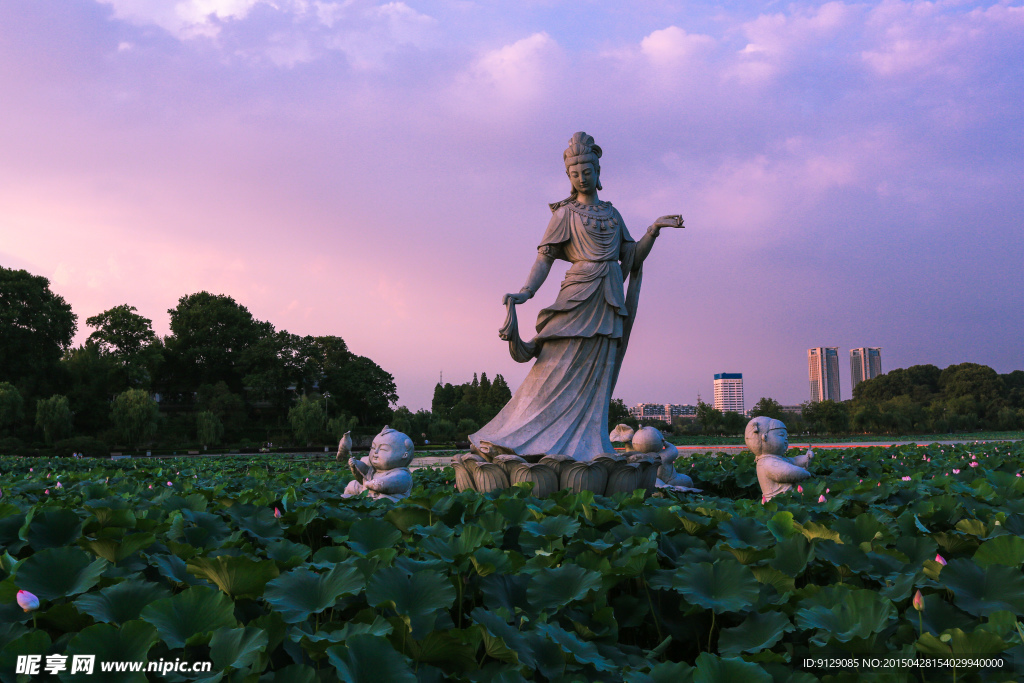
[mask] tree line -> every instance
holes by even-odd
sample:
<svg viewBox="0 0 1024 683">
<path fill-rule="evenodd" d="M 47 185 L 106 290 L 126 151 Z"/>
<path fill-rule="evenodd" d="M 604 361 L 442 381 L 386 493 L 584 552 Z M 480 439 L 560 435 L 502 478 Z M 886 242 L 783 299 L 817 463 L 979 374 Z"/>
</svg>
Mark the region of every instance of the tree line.
<svg viewBox="0 0 1024 683">
<path fill-rule="evenodd" d="M 802 404 L 800 412 L 783 411 L 779 402 L 769 397 L 762 397 L 745 416 L 734 412 L 723 412 L 699 401 L 696 416 L 691 418 L 675 418 L 671 425 L 657 421 L 643 422 L 677 434 L 710 435 L 741 435 L 749 418 L 763 415 L 784 421 L 790 433 L 825 435 L 866 434 L 889 435 L 959 433 L 979 431 L 1007 431 L 1024 430 L 1024 371 L 1018 370 L 1001 375 L 988 366 L 973 363 L 962 363 L 941 369 L 933 365 L 918 365 L 892 371 L 855 385 L 852 400 L 811 402 Z M 638 422 L 630 417 L 623 403 L 617 399 L 612 402 L 612 425 L 621 422 L 637 426 Z"/>
<path fill-rule="evenodd" d="M 371 432 L 390 420 L 398 397 L 393 376 L 368 358 L 352 353 L 340 336 L 298 336 L 255 318 L 249 310 L 231 297 L 204 291 L 183 296 L 169 312 L 171 333 L 163 338 L 154 333 L 151 321 L 126 302 L 84 320 L 91 332 L 84 343 L 72 348 L 79 318 L 44 277 L 0 267 L 0 451 L 11 452 L 45 446 L 61 451 L 87 451 L 119 446 L 128 448 L 191 445 L 215 446 L 224 442 L 250 447 L 276 439 L 294 443 L 324 443 L 353 428 Z"/>
</svg>

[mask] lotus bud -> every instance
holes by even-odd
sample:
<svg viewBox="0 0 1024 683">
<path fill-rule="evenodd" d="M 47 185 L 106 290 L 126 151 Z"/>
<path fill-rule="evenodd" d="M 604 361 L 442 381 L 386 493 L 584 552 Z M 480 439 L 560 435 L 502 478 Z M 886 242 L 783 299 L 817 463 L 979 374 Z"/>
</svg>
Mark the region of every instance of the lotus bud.
<svg viewBox="0 0 1024 683">
<path fill-rule="evenodd" d="M 44 495 L 49 495 L 49 489 L 45 489 L 44 491 Z"/>
<path fill-rule="evenodd" d="M 62 488 L 62 486 L 61 482 L 58 481 L 55 488 L 59 488 L 58 489 Z"/>
<path fill-rule="evenodd" d="M 166 484 L 169 487 L 173 486 L 171 481 L 167 481 Z"/>
<path fill-rule="evenodd" d="M 943 566 L 947 565 L 947 561 L 939 554 L 937 554 L 935 558 L 936 562 Z"/>
<path fill-rule="evenodd" d="M 279 509 L 276 506 L 274 509 L 274 514 L 275 518 L 279 518 L 281 517 L 281 513 Z"/>
<path fill-rule="evenodd" d="M 154 488 L 153 487 L 151 483 L 148 487 L 150 489 Z"/>
<path fill-rule="evenodd" d="M 912 601 L 912 605 L 916 610 L 920 612 L 924 610 L 925 606 L 923 597 L 921 591 L 917 590 L 913 597 Z"/>
<path fill-rule="evenodd" d="M 818 501 L 819 503 L 823 503 L 827 501 L 826 497 L 824 495 L 820 495 Z"/>
<path fill-rule="evenodd" d="M 801 484 L 800 486 L 798 483 L 797 490 L 799 493 L 803 493 L 803 489 Z"/>
<path fill-rule="evenodd" d="M 40 603 L 38 597 L 30 592 L 23 590 L 19 590 L 17 593 L 17 603 L 26 613 L 39 608 Z"/>
</svg>

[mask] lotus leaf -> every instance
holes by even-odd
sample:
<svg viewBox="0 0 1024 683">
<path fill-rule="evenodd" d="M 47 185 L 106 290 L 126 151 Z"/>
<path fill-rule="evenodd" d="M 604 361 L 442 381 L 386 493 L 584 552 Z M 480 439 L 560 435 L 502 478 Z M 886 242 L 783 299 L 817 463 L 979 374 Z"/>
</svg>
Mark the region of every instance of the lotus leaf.
<svg viewBox="0 0 1024 683">
<path fill-rule="evenodd" d="M 537 611 L 552 610 L 583 598 L 591 591 L 601 587 L 601 574 L 576 565 L 570 564 L 558 567 L 538 569 L 530 580 L 527 590 L 527 597 L 530 605 Z"/>
<path fill-rule="evenodd" d="M 953 594 L 955 605 L 975 616 L 986 616 L 998 610 L 1008 610 L 1019 615 L 1024 615 L 1024 576 L 1018 568 L 995 564 L 982 568 L 970 560 L 962 559 L 949 560 L 947 566 L 942 569 L 940 580 Z"/>
<path fill-rule="evenodd" d="M 896 616 L 896 611 L 891 601 L 870 590 L 857 590 L 849 592 L 843 600 L 830 609 L 821 605 L 799 610 L 794 614 L 797 626 L 803 629 L 820 629 L 811 639 L 814 644 L 825 645 L 831 638 L 845 643 L 853 638 L 867 639 L 885 629 Z"/>
<path fill-rule="evenodd" d="M 56 548 L 48 548 L 35 553 L 21 562 L 15 573 L 15 579 L 18 587 L 34 594 L 43 600 L 48 600 L 75 595 L 87 591 L 95 585 L 108 564 L 104 559 L 93 560 L 87 553 L 76 547 L 67 546 Z"/>
<path fill-rule="evenodd" d="M 399 683 L 416 683 L 417 679 L 406 657 L 395 650 L 386 638 L 367 634 L 353 636 L 347 643 L 331 647 L 327 651 L 328 658 L 342 680 L 351 683 L 380 683 L 384 681 Z"/>
<path fill-rule="evenodd" d="M 246 557 L 221 556 L 211 558 L 202 557 L 189 560 L 187 566 L 189 572 L 201 578 L 209 580 L 232 598 L 245 597 L 257 597 L 261 595 L 267 582 L 277 577 L 280 573 L 274 560 L 257 561 Z"/>
<path fill-rule="evenodd" d="M 229 668 L 241 669 L 251 666 L 265 649 L 268 644 L 268 634 L 263 630 L 255 627 L 233 628 L 224 627 L 214 631 L 210 641 L 210 655 L 215 669 L 222 670 Z"/>
<path fill-rule="evenodd" d="M 390 548 L 400 541 L 403 534 L 389 522 L 375 518 L 366 518 L 354 522 L 350 527 L 347 545 L 359 553 L 367 554 L 375 550 Z"/>
<path fill-rule="evenodd" d="M 156 627 L 162 640 L 172 649 L 181 648 L 198 636 L 201 641 L 203 635 L 222 627 L 235 627 L 237 623 L 234 614 L 234 604 L 226 595 L 211 588 L 198 586 L 189 588 L 174 596 L 158 600 L 145 607 L 140 614 L 140 618 Z"/>
<path fill-rule="evenodd" d="M 656 572 L 650 582 L 651 587 L 675 590 L 684 596 L 687 601 L 718 613 L 743 611 L 753 605 L 758 596 L 758 583 L 749 569 L 733 560 L 724 560 L 713 564 L 706 562 L 683 566 L 671 572 Z"/>
<path fill-rule="evenodd" d="M 983 567 L 995 564 L 1016 567 L 1020 567 L 1024 562 L 1024 538 L 1013 535 L 1001 535 L 986 541 L 979 547 L 973 557 L 973 561 Z"/>
<path fill-rule="evenodd" d="M 66 650 L 69 660 L 76 654 L 95 655 L 97 662 L 112 661 L 145 661 L 150 650 L 158 639 L 157 630 L 150 624 L 143 621 L 133 620 L 118 626 L 104 623 L 91 626 L 80 631 L 69 643 Z M 144 672 L 133 672 L 101 678 L 97 675 L 97 680 L 110 680 L 145 683 L 148 679 Z M 68 670 L 59 675 L 62 680 L 80 680 L 82 675 L 72 676 Z M 96 673 L 99 673 L 97 664 Z"/>
<path fill-rule="evenodd" d="M 90 616 L 98 622 L 123 624 L 129 621 L 138 619 L 143 608 L 153 602 L 170 596 L 170 592 L 165 586 L 141 580 L 129 580 L 112 585 L 95 592 L 91 592 L 80 596 L 74 603 L 79 611 Z"/>
<path fill-rule="evenodd" d="M 334 605 L 341 596 L 358 592 L 365 586 L 365 579 L 356 566 L 339 564 L 329 571 L 319 574 L 304 568 L 297 568 L 284 573 L 267 583 L 263 592 L 263 598 L 280 613 L 286 623 L 297 623 Z"/>
<path fill-rule="evenodd" d="M 766 672 L 755 664 L 736 658 L 721 657 L 708 653 L 702 653 L 697 657 L 693 679 L 693 683 L 720 683 L 724 681 L 742 681 L 746 683 L 772 683 L 772 677 Z"/>
<path fill-rule="evenodd" d="M 420 640 L 432 629 L 437 615 L 437 610 L 450 608 L 455 600 L 455 589 L 447 578 L 438 572 L 429 570 L 421 571 L 411 575 L 396 567 L 378 570 L 370 579 L 366 589 L 367 600 L 371 605 L 378 606 L 383 605 L 392 607 L 408 623 L 413 638 Z"/>
<path fill-rule="evenodd" d="M 784 634 L 793 630 L 794 626 L 784 613 L 774 612 L 752 612 L 738 627 L 722 629 L 719 638 L 719 650 L 722 654 L 735 655 L 744 652 L 755 652 L 769 648 L 781 640 Z"/>
<path fill-rule="evenodd" d="M 36 512 L 29 523 L 25 539 L 34 550 L 40 550 L 48 548 L 55 548 L 70 545 L 81 536 L 82 522 L 78 515 L 70 509 L 64 508 L 48 508 Z"/>
</svg>

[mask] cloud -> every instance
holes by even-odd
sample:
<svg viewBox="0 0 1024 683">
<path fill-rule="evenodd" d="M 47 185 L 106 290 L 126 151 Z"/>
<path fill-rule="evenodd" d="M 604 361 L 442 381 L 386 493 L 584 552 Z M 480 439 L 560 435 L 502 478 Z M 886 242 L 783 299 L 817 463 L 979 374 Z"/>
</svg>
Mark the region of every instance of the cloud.
<svg viewBox="0 0 1024 683">
<path fill-rule="evenodd" d="M 540 104 L 556 85 L 557 78 L 563 66 L 564 54 L 554 39 L 546 33 L 539 32 L 506 45 L 486 51 L 479 55 L 469 67 L 455 77 L 453 90 L 460 109 L 474 118 L 485 116 L 514 117 L 522 113 L 522 108 L 531 109 Z"/>
<path fill-rule="evenodd" d="M 665 67 L 670 67 L 687 64 L 701 57 L 716 46 L 717 42 L 712 36 L 697 34 L 689 34 L 683 29 L 673 25 L 666 28 L 654 31 L 640 41 L 641 52 L 655 65 Z"/>
<path fill-rule="evenodd" d="M 269 0 L 181 0 L 168 2 L 167 0 L 96 0 L 112 7 L 116 18 L 140 25 L 156 25 L 166 30 L 179 39 L 190 39 L 198 37 L 216 37 L 220 31 L 222 23 L 227 21 L 244 19 L 255 5 L 262 3 L 271 4 Z"/>
</svg>

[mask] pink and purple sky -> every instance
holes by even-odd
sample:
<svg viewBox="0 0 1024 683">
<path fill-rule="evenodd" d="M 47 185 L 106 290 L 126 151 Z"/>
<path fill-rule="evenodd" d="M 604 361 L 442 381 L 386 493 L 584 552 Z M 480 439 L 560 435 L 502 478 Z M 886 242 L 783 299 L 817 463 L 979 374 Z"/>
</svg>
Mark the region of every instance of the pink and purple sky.
<svg viewBox="0 0 1024 683">
<path fill-rule="evenodd" d="M 395 375 L 402 405 L 427 408 L 439 374 L 457 384 L 481 370 L 519 384 L 529 367 L 514 363 L 496 333 L 506 315 L 500 297 L 523 286 L 553 202 L 569 194 L 560 155 L 573 131 L 586 130 L 603 148 L 601 198 L 616 204 L 635 237 L 660 214 L 683 213 L 688 228 L 664 232 L 646 266 L 639 314 L 616 394 L 628 403 L 710 400 L 714 372 L 743 372 L 748 408 L 762 395 L 790 404 L 808 400 L 807 347 L 840 346 L 842 397 L 850 397 L 848 348 L 881 345 L 884 368 L 972 361 L 1006 372 L 1024 368 L 1024 8 L 1020 2 L 684 2 L 407 0 L 403 2 L 277 0 L 4 0 L 0 11 L 0 264 L 46 276 L 80 317 L 79 343 L 89 334 L 83 319 L 120 303 L 135 305 L 163 335 L 178 297 L 201 290 L 231 295 L 261 319 L 300 335 L 337 335 Z M 526 324 L 554 297 L 564 266 L 519 313 Z"/>
</svg>

